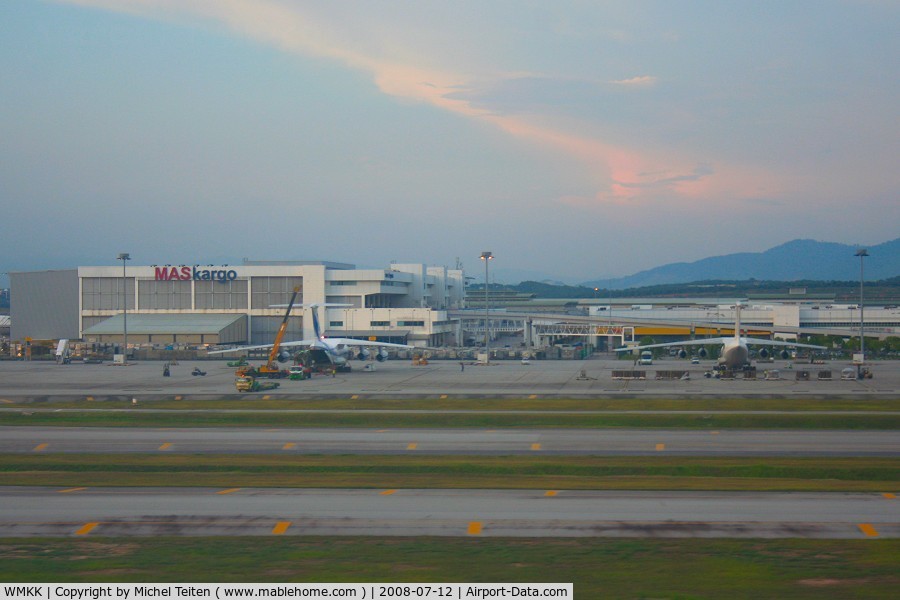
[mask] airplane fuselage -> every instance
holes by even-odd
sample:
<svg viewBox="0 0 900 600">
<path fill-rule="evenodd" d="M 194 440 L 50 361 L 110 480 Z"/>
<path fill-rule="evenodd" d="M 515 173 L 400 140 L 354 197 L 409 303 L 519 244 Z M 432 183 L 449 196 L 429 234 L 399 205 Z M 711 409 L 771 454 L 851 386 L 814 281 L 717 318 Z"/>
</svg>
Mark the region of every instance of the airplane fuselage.
<svg viewBox="0 0 900 600">
<path fill-rule="evenodd" d="M 748 346 L 738 339 L 728 341 L 723 345 L 723 349 L 718 361 L 722 365 L 731 369 L 741 368 L 748 363 L 749 357 L 749 351 Z"/>
</svg>

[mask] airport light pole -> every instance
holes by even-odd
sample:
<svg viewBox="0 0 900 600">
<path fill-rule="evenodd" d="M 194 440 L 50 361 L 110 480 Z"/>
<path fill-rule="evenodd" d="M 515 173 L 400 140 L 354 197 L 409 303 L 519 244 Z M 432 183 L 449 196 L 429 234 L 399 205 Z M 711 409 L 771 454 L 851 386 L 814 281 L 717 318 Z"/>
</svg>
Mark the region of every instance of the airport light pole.
<svg viewBox="0 0 900 600">
<path fill-rule="evenodd" d="M 488 265 L 493 256 L 489 250 L 481 253 L 480 259 L 484 261 L 485 265 L 485 339 L 484 343 L 485 353 L 487 357 L 485 362 L 489 363 L 489 316 L 488 289 L 489 285 L 488 272 Z"/>
<path fill-rule="evenodd" d="M 131 258 L 129 253 L 120 253 L 117 258 L 117 260 L 121 260 L 123 265 L 123 337 L 123 363 L 127 365 L 127 347 L 128 343 L 127 324 L 127 302 L 128 298 L 126 272 L 126 263 Z"/>
<path fill-rule="evenodd" d="M 864 274 L 864 257 L 869 256 L 867 249 L 862 248 L 856 251 L 855 256 L 860 257 L 860 300 L 859 304 L 860 316 L 860 350 L 861 362 L 865 363 L 864 336 L 864 294 L 863 290 Z"/>
</svg>

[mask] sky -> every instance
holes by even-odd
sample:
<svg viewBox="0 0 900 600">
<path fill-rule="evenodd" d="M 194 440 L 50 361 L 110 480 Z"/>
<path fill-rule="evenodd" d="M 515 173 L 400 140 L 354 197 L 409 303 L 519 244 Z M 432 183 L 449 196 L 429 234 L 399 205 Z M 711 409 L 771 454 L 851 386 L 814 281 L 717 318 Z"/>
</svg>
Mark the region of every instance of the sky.
<svg viewBox="0 0 900 600">
<path fill-rule="evenodd" d="M 383 269 L 392 261 L 463 267 L 476 277 L 483 273 L 480 252 L 492 251 L 492 279 L 551 278 L 569 283 L 629 274 L 664 264 L 738 252 L 759 252 L 798 237 L 869 246 L 900 237 L 900 0 L 759 1 L 637 0 L 474 1 L 104 0 L 3 0 L 0 7 L 0 264 L 1 272 L 115 264 L 119 252 L 130 252 L 134 265 L 232 263 L 242 260 L 330 260 Z"/>
</svg>

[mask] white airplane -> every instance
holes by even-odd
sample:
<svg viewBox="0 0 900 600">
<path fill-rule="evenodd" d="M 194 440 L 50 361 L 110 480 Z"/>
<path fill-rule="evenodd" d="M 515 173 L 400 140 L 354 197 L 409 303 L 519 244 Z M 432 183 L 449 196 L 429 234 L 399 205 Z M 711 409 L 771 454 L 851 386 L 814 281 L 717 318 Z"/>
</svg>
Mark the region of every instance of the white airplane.
<svg viewBox="0 0 900 600">
<path fill-rule="evenodd" d="M 312 361 L 316 364 L 329 364 L 336 369 L 346 369 L 348 365 L 348 360 L 355 357 L 360 360 L 367 360 L 371 355 L 370 348 L 378 348 L 374 358 L 380 362 L 387 360 L 388 354 L 386 348 L 411 349 L 416 348 L 410 345 L 378 342 L 346 338 L 330 338 L 321 333 L 317 311 L 318 307 L 350 306 L 345 304 L 327 304 L 321 303 L 304 306 L 312 309 L 313 326 L 316 337 L 312 339 L 284 342 L 280 342 L 280 348 L 291 347 L 305 347 L 310 353 Z M 260 349 L 271 349 L 275 344 L 267 344 L 254 346 L 244 346 L 226 350 L 220 350 L 209 352 L 209 354 L 219 354 Z M 284 352 L 279 352 L 279 360 L 284 361 L 290 359 L 290 353 Z"/>
<path fill-rule="evenodd" d="M 760 351 L 760 356 L 764 357 L 768 356 L 767 346 L 805 348 L 819 350 L 828 350 L 822 346 L 744 337 L 740 336 L 740 316 L 741 306 L 738 302 L 735 307 L 735 324 L 733 337 L 723 337 L 699 339 L 657 344 L 635 347 L 624 347 L 615 349 L 616 353 L 631 350 L 642 351 L 655 348 L 676 347 L 695 345 L 701 346 L 721 344 L 723 348 L 718 359 L 719 364 L 730 369 L 741 368 L 749 362 L 749 345 L 760 345 L 765 347 Z M 701 356 L 705 355 L 705 351 L 702 347 L 700 351 Z M 682 350 L 682 359 L 684 354 Z"/>
</svg>

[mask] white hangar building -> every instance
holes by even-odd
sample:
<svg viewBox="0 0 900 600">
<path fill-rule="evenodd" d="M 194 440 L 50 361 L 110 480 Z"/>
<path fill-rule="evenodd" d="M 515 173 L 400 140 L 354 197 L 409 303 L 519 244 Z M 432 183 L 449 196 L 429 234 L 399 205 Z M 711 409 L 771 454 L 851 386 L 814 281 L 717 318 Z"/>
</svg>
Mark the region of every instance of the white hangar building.
<svg viewBox="0 0 900 600">
<path fill-rule="evenodd" d="M 284 339 L 307 339 L 315 337 L 311 310 L 316 310 L 325 335 L 434 347 L 454 342 L 454 330 L 446 311 L 464 307 L 465 281 L 463 270 L 414 264 L 392 264 L 387 269 L 356 269 L 354 265 L 319 261 L 246 261 L 240 265 L 124 265 L 81 267 L 70 270 L 10 273 L 12 339 L 77 339 L 98 343 L 121 343 L 127 321 L 128 344 L 163 346 L 171 345 L 264 344 L 273 341 L 295 288 L 299 290 Z M 309 308 L 310 304 L 349 304 L 349 306 Z"/>
</svg>

